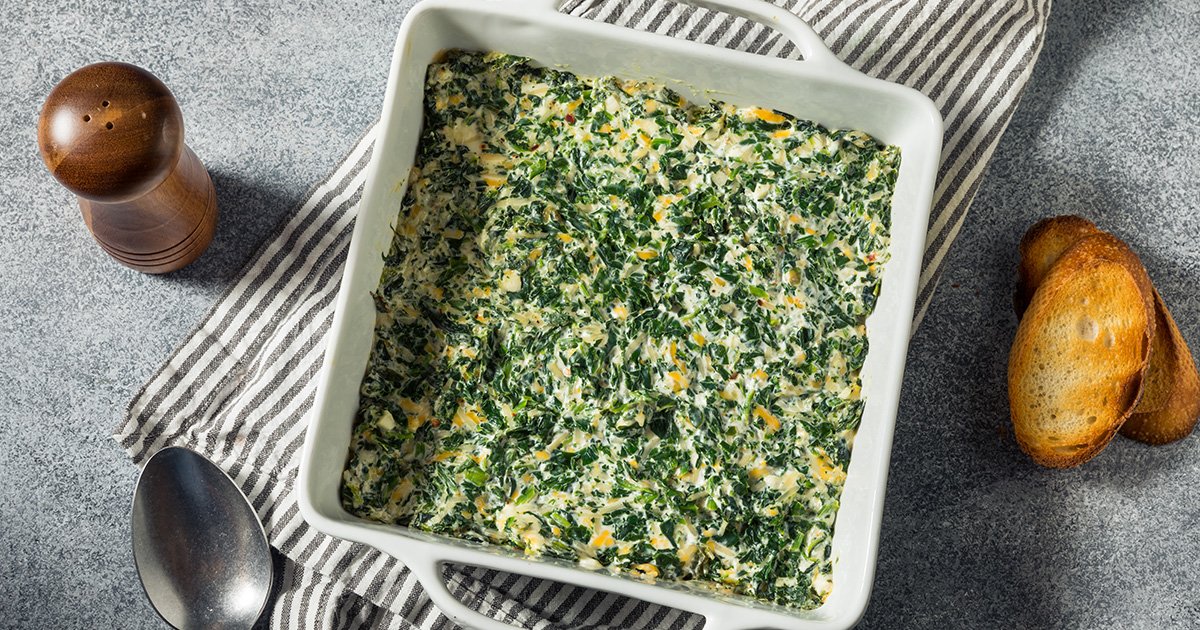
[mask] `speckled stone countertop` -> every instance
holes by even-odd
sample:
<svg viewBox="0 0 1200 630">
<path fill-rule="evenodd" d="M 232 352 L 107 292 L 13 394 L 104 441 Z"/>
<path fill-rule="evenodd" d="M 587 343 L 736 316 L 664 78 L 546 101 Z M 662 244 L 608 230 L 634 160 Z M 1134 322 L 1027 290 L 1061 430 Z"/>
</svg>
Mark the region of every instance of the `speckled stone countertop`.
<svg viewBox="0 0 1200 630">
<path fill-rule="evenodd" d="M 165 628 L 142 594 L 130 551 L 128 511 L 137 471 L 109 436 L 133 394 L 201 318 L 257 247 L 378 114 L 396 29 L 412 0 L 397 2 L 190 2 L 48 2 L 0 4 L 0 243 L 0 628 Z M 1078 213 L 1128 241 L 1138 252 L 1193 349 L 1200 347 L 1200 5 L 1194 0 L 1059 0 L 1055 4 L 1040 62 L 947 261 L 940 288 L 911 346 L 896 430 L 874 595 L 860 628 L 1200 628 L 1200 434 L 1157 449 L 1119 438 L 1094 460 L 1067 472 L 1039 468 L 1018 450 L 1009 428 L 1004 367 L 1017 322 L 1011 310 L 1017 243 L 1027 226 L 1047 215 Z M 222 213 L 214 243 L 199 261 L 179 273 L 151 277 L 128 270 L 108 258 L 89 236 L 72 196 L 53 180 L 37 155 L 36 122 L 41 103 L 53 85 L 75 68 L 109 58 L 147 67 L 170 86 L 184 111 L 188 141 L 212 174 Z"/>
</svg>

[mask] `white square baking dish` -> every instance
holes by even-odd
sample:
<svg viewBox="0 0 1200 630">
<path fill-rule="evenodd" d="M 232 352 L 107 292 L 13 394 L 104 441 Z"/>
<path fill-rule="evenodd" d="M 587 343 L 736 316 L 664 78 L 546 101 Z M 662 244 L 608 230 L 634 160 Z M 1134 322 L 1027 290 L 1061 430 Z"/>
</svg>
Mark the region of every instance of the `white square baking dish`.
<svg viewBox="0 0 1200 630">
<path fill-rule="evenodd" d="M 438 607 L 460 625 L 491 630 L 511 627 L 473 611 L 454 598 L 441 579 L 441 566 L 447 562 L 498 569 L 609 591 L 705 615 L 705 630 L 770 627 L 825 630 L 853 627 L 865 610 L 873 579 L 892 438 L 941 143 L 942 121 L 933 103 L 914 90 L 864 76 L 839 62 L 806 24 L 789 12 L 759 0 L 695 0 L 690 3 L 751 19 L 775 28 L 794 41 L 805 56 L 800 62 L 754 55 L 629 29 L 558 13 L 556 0 L 426 0 L 410 11 L 399 31 L 376 142 L 344 273 L 299 473 L 299 504 L 305 520 L 323 533 L 372 546 L 393 556 L 413 570 Z M 870 350 L 863 370 L 865 409 L 854 447 L 833 537 L 833 590 L 822 607 L 805 611 L 663 583 L 651 584 L 554 560 L 528 559 L 519 553 L 362 520 L 347 513 L 340 504 L 339 487 L 358 402 L 358 391 L 371 347 L 375 313 L 371 292 L 376 288 L 420 135 L 425 69 L 440 51 L 456 49 L 505 51 L 583 75 L 661 81 L 696 103 L 715 99 L 775 109 L 834 128 L 855 128 L 902 149 L 902 161 L 894 196 L 891 252 L 876 309 L 867 322 Z"/>
</svg>

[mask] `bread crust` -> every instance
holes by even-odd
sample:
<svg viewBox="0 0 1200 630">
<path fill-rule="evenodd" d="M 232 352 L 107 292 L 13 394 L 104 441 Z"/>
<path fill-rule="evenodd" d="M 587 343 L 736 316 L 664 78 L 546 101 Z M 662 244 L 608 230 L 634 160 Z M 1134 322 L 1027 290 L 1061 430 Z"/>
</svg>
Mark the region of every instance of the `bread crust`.
<svg viewBox="0 0 1200 630">
<path fill-rule="evenodd" d="M 1200 419 L 1200 374 L 1183 337 L 1160 295 L 1155 290 L 1156 320 L 1156 332 L 1152 349 L 1151 365 L 1148 369 L 1145 390 L 1142 400 L 1119 430 L 1122 436 L 1153 445 L 1162 445 L 1182 439 L 1192 432 Z"/>
<path fill-rule="evenodd" d="M 1008 373 L 1010 408 L 1015 435 L 1021 448 L 1041 465 L 1059 468 L 1074 467 L 1097 455 L 1111 440 L 1140 400 L 1155 327 L 1154 291 L 1139 258 L 1127 245 L 1109 234 L 1097 231 L 1068 246 L 1043 276 L 1020 323 L 1009 358 Z"/>
<path fill-rule="evenodd" d="M 1177 379 L 1176 368 L 1180 365 L 1178 353 L 1179 349 L 1171 330 L 1174 323 L 1155 289 L 1155 320 L 1156 332 L 1152 342 L 1150 364 L 1147 371 L 1142 399 L 1133 414 L 1147 414 L 1163 408 L 1170 397 Z"/>
<path fill-rule="evenodd" d="M 1019 319 L 1023 316 L 1036 290 L 1052 266 L 1066 250 L 1083 238 L 1100 231 L 1091 221 L 1074 215 L 1063 215 L 1041 220 L 1027 230 L 1019 245 L 1018 281 L 1013 297 L 1014 309 Z"/>
</svg>

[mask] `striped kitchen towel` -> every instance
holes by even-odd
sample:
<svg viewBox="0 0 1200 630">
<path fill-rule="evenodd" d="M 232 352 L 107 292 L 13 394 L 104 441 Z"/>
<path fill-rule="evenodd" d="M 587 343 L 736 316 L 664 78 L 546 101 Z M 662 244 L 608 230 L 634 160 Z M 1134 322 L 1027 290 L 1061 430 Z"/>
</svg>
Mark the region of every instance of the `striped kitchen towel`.
<svg viewBox="0 0 1200 630">
<path fill-rule="evenodd" d="M 165 445 L 185 445 L 209 456 L 241 485 L 266 526 L 270 541 L 283 557 L 277 596 L 268 617 L 271 628 L 448 628 L 453 625 L 437 611 L 409 571 L 393 559 L 371 549 L 330 538 L 308 527 L 300 516 L 294 486 L 306 424 L 354 219 L 375 137 L 374 126 L 361 137 L 338 167 L 310 193 L 277 235 L 266 244 L 198 326 L 135 397 L 114 437 L 137 465 Z M 944 147 L 921 273 L 917 320 L 929 305 L 945 256 L 960 227 L 987 164 L 1019 100 L 1041 46 L 1051 0 L 775 0 L 810 23 L 842 60 L 867 74 L 913 87 L 935 100 L 945 120 Z M 486 570 L 448 568 L 445 577 L 460 598 L 497 619 L 532 628 L 701 628 L 704 619 L 689 613 L 577 587 Z M 766 55 L 798 59 L 798 50 L 771 30 L 741 19 L 655 0 L 575 0 L 562 9 L 576 15 Z"/>
</svg>

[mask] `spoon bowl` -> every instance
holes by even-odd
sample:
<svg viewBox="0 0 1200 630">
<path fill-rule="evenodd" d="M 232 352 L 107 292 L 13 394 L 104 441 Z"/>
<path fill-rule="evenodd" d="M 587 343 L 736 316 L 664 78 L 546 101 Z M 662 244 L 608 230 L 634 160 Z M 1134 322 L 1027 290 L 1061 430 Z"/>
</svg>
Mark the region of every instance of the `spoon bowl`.
<svg viewBox="0 0 1200 630">
<path fill-rule="evenodd" d="M 145 464 L 136 486 L 131 515 L 134 559 L 143 587 L 153 607 L 162 618 L 178 630 L 251 628 L 262 613 L 270 594 L 274 568 L 263 527 L 251 505 L 236 484 L 217 465 L 198 453 L 182 447 L 167 447 L 154 454 Z"/>
</svg>

